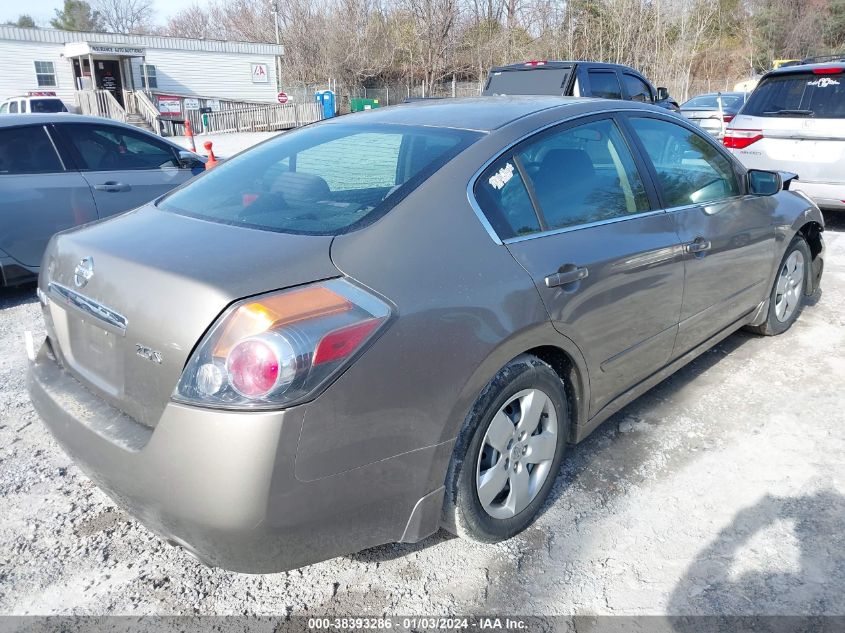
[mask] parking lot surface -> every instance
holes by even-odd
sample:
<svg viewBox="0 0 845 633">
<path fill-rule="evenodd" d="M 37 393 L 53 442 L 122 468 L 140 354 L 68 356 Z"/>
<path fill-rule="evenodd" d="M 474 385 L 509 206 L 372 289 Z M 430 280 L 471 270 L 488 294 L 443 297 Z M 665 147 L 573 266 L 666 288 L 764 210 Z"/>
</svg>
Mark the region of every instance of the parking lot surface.
<svg viewBox="0 0 845 633">
<path fill-rule="evenodd" d="M 223 614 L 342 615 L 483 613 L 558 614 L 845 614 L 845 395 L 845 214 L 829 215 L 826 268 L 821 292 L 787 334 L 769 339 L 738 332 L 610 419 L 585 442 L 571 449 L 546 509 L 536 524 L 510 541 L 492 546 L 477 545 L 440 533 L 417 545 L 388 545 L 286 573 L 255 577 L 206 568 L 153 535 L 118 508 L 83 475 L 56 445 L 30 406 L 25 388 L 24 329 L 40 333 L 43 327 L 33 288 L 0 291 L 0 614 Z"/>
</svg>

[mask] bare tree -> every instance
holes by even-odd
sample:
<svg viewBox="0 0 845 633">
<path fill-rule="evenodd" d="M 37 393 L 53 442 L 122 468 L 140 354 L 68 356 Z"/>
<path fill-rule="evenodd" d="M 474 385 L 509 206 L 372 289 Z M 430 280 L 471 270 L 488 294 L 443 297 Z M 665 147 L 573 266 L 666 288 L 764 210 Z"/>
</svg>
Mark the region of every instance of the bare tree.
<svg viewBox="0 0 845 633">
<path fill-rule="evenodd" d="M 94 6 L 100 17 L 102 24 L 107 31 L 117 33 L 142 33 L 149 32 L 152 28 L 154 17 L 154 12 L 152 0 L 95 0 Z"/>
</svg>

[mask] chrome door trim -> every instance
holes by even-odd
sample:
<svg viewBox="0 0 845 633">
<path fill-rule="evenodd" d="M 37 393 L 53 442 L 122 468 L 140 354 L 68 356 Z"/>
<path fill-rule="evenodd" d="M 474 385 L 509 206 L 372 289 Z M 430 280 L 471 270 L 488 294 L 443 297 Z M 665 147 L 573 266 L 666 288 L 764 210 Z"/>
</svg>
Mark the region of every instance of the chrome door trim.
<svg viewBox="0 0 845 633">
<path fill-rule="evenodd" d="M 64 304 L 69 305 L 107 325 L 124 335 L 128 322 L 124 316 L 112 309 L 73 290 L 61 284 L 54 282 L 50 282 L 47 290 L 61 300 Z"/>
<path fill-rule="evenodd" d="M 665 214 L 666 210 L 661 209 L 635 213 L 628 215 L 615 217 L 584 224 L 580 224 L 551 230 L 542 232 L 537 232 L 504 240 L 503 244 L 512 244 L 527 241 L 533 239 L 581 230 L 641 218 Z"/>
</svg>

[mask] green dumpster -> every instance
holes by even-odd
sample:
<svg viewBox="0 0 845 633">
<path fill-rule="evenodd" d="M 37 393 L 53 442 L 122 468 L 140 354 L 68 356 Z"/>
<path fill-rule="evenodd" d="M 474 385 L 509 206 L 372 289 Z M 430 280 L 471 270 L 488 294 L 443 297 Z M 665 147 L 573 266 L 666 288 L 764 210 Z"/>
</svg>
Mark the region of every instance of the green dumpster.
<svg viewBox="0 0 845 633">
<path fill-rule="evenodd" d="M 353 98 L 350 101 L 350 112 L 357 112 L 376 108 L 380 107 L 379 100 L 377 99 Z"/>
</svg>

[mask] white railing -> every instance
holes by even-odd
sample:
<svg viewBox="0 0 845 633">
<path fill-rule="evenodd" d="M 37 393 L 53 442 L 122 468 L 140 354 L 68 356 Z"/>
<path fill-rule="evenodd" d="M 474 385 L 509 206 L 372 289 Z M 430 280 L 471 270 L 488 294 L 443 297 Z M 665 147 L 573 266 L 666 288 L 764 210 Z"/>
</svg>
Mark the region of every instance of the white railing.
<svg viewBox="0 0 845 633">
<path fill-rule="evenodd" d="M 76 91 L 76 99 L 82 114 L 109 118 L 120 121 L 126 121 L 126 112 L 123 107 L 119 104 L 110 91 L 101 89 L 97 90 L 90 90 Z"/>
<path fill-rule="evenodd" d="M 316 103 L 275 105 L 223 110 L 206 114 L 205 132 L 229 132 L 272 131 L 283 130 L 297 127 L 321 120 L 323 111 L 321 104 Z"/>
<path fill-rule="evenodd" d="M 160 127 L 161 113 L 146 93 L 139 91 L 123 91 L 128 113 L 140 116 L 156 133 L 160 133 Z"/>
</svg>

